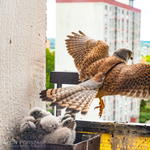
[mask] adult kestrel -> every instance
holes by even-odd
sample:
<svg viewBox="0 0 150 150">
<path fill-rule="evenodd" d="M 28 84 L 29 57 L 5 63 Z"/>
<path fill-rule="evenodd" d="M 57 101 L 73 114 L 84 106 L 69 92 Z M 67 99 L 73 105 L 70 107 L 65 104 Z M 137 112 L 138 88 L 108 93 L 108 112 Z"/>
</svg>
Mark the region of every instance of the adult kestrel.
<svg viewBox="0 0 150 150">
<path fill-rule="evenodd" d="M 134 98 L 145 99 L 150 99 L 150 66 L 146 64 L 142 64 L 140 63 L 131 65 L 127 65 L 128 60 L 132 58 L 132 52 L 125 48 L 120 49 L 115 51 L 112 56 L 109 56 L 109 47 L 107 43 L 103 41 L 99 40 L 95 40 L 85 35 L 83 32 L 79 31 L 79 34 L 72 32 L 73 36 L 67 36 L 69 39 L 66 40 L 67 49 L 69 54 L 73 57 L 75 65 L 79 73 L 79 77 L 81 81 L 88 80 L 75 86 L 68 87 L 55 89 L 42 90 L 40 94 L 43 101 L 51 101 L 56 100 L 52 104 L 53 106 L 57 104 L 60 109 L 67 107 L 66 111 L 74 113 L 81 111 L 81 114 L 86 114 L 94 98 L 97 97 L 100 99 L 99 106 L 95 107 L 100 109 L 99 114 L 101 117 L 104 105 L 102 98 L 103 96 L 116 95 L 126 96 Z"/>
</svg>

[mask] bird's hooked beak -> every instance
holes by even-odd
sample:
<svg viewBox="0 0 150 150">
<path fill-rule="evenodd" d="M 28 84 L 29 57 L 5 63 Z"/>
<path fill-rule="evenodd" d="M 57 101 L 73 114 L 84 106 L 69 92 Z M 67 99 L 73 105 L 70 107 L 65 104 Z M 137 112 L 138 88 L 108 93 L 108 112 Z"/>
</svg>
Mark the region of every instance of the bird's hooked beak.
<svg viewBox="0 0 150 150">
<path fill-rule="evenodd" d="M 69 125 L 68 128 L 73 129 L 75 123 L 74 119 Z"/>
<path fill-rule="evenodd" d="M 43 114 L 41 110 L 39 114 L 42 115 L 43 115 Z"/>
<path fill-rule="evenodd" d="M 41 111 L 36 115 L 38 119 L 38 117 L 40 117 L 44 116 L 43 115 L 42 111 Z"/>
<path fill-rule="evenodd" d="M 133 57 L 131 52 L 130 55 L 130 59 L 133 60 Z"/>
</svg>

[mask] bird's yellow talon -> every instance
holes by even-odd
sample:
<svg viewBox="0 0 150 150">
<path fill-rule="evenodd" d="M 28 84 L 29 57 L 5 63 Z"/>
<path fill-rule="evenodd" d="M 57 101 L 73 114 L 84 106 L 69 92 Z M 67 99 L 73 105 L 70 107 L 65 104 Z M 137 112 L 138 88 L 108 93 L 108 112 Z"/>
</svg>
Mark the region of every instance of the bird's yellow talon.
<svg viewBox="0 0 150 150">
<path fill-rule="evenodd" d="M 99 108 L 99 115 L 101 118 L 103 110 L 105 106 L 104 102 L 102 98 L 98 98 L 100 99 L 99 104 L 99 106 L 97 106 L 93 109 Z"/>
</svg>

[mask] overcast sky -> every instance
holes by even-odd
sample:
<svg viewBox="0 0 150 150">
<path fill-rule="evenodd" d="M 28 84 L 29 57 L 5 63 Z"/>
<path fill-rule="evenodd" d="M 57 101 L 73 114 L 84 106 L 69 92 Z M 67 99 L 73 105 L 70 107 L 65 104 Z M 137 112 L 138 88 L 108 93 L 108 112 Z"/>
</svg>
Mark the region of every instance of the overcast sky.
<svg viewBox="0 0 150 150">
<path fill-rule="evenodd" d="M 141 40 L 143 40 L 150 41 L 150 0 L 135 0 L 134 3 L 134 7 L 139 8 L 137 9 L 141 9 Z M 56 22 L 56 5 L 55 0 L 47 0 L 47 38 L 55 38 Z"/>
</svg>

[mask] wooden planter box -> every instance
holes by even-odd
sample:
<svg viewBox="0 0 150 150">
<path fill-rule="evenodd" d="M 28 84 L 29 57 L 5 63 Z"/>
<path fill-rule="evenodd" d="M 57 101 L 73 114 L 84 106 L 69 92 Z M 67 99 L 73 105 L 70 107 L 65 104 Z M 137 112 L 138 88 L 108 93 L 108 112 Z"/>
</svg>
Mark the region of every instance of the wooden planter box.
<svg viewBox="0 0 150 150">
<path fill-rule="evenodd" d="M 46 144 L 41 142 L 35 143 L 31 141 L 27 146 L 25 141 L 23 145 L 23 142 L 19 142 L 21 143 L 19 144 L 12 143 L 12 150 L 100 150 L 100 135 L 93 134 L 89 134 L 77 133 L 76 136 L 76 140 L 74 144 L 72 145 L 56 144 L 50 144 L 46 143 Z"/>
</svg>

